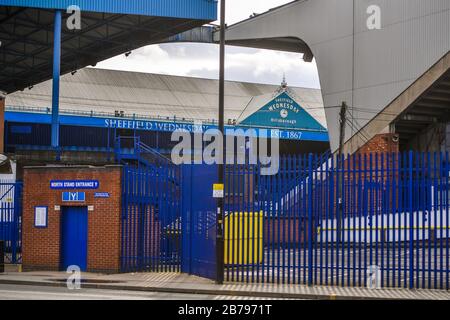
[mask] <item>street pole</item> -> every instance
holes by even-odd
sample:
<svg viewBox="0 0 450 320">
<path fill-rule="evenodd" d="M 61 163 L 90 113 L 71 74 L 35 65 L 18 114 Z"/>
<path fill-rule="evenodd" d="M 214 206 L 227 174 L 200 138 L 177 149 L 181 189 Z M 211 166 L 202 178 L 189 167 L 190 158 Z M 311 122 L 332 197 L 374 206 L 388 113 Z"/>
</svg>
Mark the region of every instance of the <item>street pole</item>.
<svg viewBox="0 0 450 320">
<path fill-rule="evenodd" d="M 343 215 L 343 201 L 342 196 L 343 192 L 341 184 L 344 180 L 344 174 L 343 169 L 344 171 L 343 154 L 343 148 L 345 140 L 345 134 L 346 116 L 348 108 L 346 102 L 343 102 L 341 106 L 339 124 L 340 122 L 339 137 L 339 142 L 338 159 L 337 163 L 338 167 L 337 186 L 338 191 L 338 207 L 337 228 L 337 237 L 338 245 L 340 244 L 343 237 L 342 233 Z"/>
<path fill-rule="evenodd" d="M 221 0 L 220 27 L 220 57 L 219 92 L 219 129 L 220 133 L 224 138 L 224 109 L 225 87 L 225 16 L 225 0 Z M 224 191 L 223 196 L 218 198 L 217 211 L 217 221 L 216 250 L 216 265 L 217 269 L 216 282 L 218 284 L 223 284 L 224 278 L 224 230 L 223 226 L 224 210 Z M 225 160 L 224 144 L 223 143 L 222 157 L 222 161 L 219 162 L 218 169 L 218 184 L 224 186 L 224 158 Z"/>
</svg>

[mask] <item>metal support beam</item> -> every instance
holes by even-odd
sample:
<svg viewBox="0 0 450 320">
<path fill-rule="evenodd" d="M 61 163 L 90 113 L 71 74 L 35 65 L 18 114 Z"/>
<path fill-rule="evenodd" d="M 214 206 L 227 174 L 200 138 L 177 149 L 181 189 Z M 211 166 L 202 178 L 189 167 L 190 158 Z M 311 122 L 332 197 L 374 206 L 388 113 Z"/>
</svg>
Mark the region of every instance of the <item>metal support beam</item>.
<svg viewBox="0 0 450 320">
<path fill-rule="evenodd" d="M 435 101 L 431 102 L 426 100 L 428 99 L 424 99 L 415 104 L 415 106 L 417 106 L 427 108 L 442 109 L 446 109 L 450 107 L 449 103 L 444 102 Z"/>
<path fill-rule="evenodd" d="M 213 43 L 213 33 L 215 28 L 211 26 L 203 26 L 182 33 L 171 37 L 167 38 L 166 42 L 169 43 L 189 42 L 204 43 Z"/>
<path fill-rule="evenodd" d="M 59 102 L 60 80 L 61 53 L 61 40 L 62 18 L 62 12 L 58 10 L 55 11 L 54 28 L 54 35 L 53 58 L 53 80 L 52 103 L 52 113 L 51 136 L 51 144 L 53 148 L 59 148 Z"/>
<path fill-rule="evenodd" d="M 419 134 L 423 129 L 427 127 L 427 126 L 414 127 L 405 126 L 404 124 L 400 123 L 398 123 L 396 129 L 398 134 L 399 132 L 401 136 L 404 134 L 408 134 L 415 135 Z"/>
<path fill-rule="evenodd" d="M 439 119 L 436 117 L 427 116 L 423 115 L 407 114 L 400 116 L 400 120 L 405 121 L 412 122 L 416 122 L 433 123 L 438 122 Z"/>
<path fill-rule="evenodd" d="M 450 102 L 450 95 L 445 95 L 437 94 L 433 92 L 432 92 L 424 98 L 427 100 L 431 100 L 435 101 L 446 102 L 444 103 Z"/>
</svg>

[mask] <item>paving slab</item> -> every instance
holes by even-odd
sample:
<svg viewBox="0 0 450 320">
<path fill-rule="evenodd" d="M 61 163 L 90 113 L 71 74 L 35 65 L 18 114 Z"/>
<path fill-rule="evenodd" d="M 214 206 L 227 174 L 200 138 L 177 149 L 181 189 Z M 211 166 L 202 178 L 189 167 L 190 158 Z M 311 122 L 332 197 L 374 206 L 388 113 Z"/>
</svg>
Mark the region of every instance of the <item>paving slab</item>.
<svg viewBox="0 0 450 320">
<path fill-rule="evenodd" d="M 371 290 L 364 288 L 318 286 L 263 284 L 228 283 L 218 286 L 214 281 L 190 275 L 178 273 L 133 273 L 108 275 L 104 274 L 82 273 L 82 287 L 87 288 L 160 292 L 206 294 L 247 297 L 307 299 L 340 300 L 377 300 L 381 299 L 410 300 L 450 300 L 450 292 L 443 290 L 423 290 L 391 289 Z M 0 275 L 0 284 L 55 286 L 61 287 L 66 286 L 67 273 L 63 272 L 7 272 Z"/>
</svg>

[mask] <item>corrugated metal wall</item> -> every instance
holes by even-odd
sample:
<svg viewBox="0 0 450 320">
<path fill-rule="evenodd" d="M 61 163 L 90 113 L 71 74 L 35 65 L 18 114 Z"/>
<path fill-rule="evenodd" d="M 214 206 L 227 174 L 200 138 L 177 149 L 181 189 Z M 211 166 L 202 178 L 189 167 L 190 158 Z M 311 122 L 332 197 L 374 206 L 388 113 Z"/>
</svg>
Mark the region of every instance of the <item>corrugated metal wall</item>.
<svg viewBox="0 0 450 320">
<path fill-rule="evenodd" d="M 116 110 L 124 110 L 128 115 L 157 116 L 182 119 L 209 120 L 217 120 L 218 86 L 217 80 L 131 72 L 105 70 L 86 68 L 73 75 L 69 74 L 61 78 L 60 110 L 70 109 L 89 112 L 91 111 L 112 113 Z M 227 81 L 226 86 L 225 109 L 225 119 L 238 119 L 241 114 L 255 95 L 273 95 L 279 86 Z M 51 106 L 52 82 L 48 81 L 34 86 L 31 90 L 19 91 L 8 96 L 6 102 L 8 106 L 20 106 L 45 108 Z M 326 127 L 325 114 L 320 90 L 292 87 L 293 98 L 322 125 Z M 258 105 L 250 109 L 255 112 Z M 258 108 L 264 106 L 262 101 Z"/>
<path fill-rule="evenodd" d="M 214 21 L 217 17 L 217 0 L 94 0 L 96 1 L 88 0 L 0 0 L 0 6 L 12 6 L 57 9 L 65 9 L 72 5 L 77 5 L 84 11 L 139 15 L 194 19 Z"/>
</svg>

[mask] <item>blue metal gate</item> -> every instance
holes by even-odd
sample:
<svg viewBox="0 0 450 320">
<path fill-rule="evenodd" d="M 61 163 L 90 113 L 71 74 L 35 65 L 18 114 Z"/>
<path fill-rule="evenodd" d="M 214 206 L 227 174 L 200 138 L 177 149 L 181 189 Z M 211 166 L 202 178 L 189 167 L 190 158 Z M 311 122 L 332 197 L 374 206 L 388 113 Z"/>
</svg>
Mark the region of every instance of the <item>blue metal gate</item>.
<svg viewBox="0 0 450 320">
<path fill-rule="evenodd" d="M 121 272 L 147 271 L 164 272 L 179 272 L 181 268 L 181 171 L 181 167 L 174 165 L 170 160 L 143 143 L 138 136 L 117 137 L 115 143 L 115 156 L 117 161 L 125 164 L 123 168 L 122 195 L 121 250 Z"/>
<path fill-rule="evenodd" d="M 122 215 L 121 268 L 122 272 L 150 271 L 161 272 L 179 272 L 181 261 L 181 184 L 181 171 L 179 167 L 169 163 L 160 164 L 150 167 L 138 168 L 127 166 L 123 167 L 122 200 Z"/>
<path fill-rule="evenodd" d="M 122 237 L 121 268 L 122 272 L 148 271 L 153 272 L 184 272 L 212 279 L 216 278 L 216 256 L 215 252 L 216 230 L 216 204 L 212 196 L 212 184 L 216 182 L 217 170 L 216 166 L 176 166 L 167 162 L 149 167 L 139 167 L 125 166 L 123 170 L 122 201 Z"/>
<path fill-rule="evenodd" d="M 217 202 L 212 196 L 212 192 L 213 184 L 217 182 L 217 166 L 209 165 L 187 165 L 183 167 L 183 223 L 182 227 L 183 241 L 183 256 L 182 271 L 194 275 L 215 280 L 217 272 L 216 267 L 216 222 Z"/>
<path fill-rule="evenodd" d="M 316 155 L 281 157 L 279 174 L 272 176 L 260 175 L 260 166 L 228 166 L 226 174 L 225 261 L 225 278 L 229 281 L 260 282 L 318 285 L 364 286 L 377 277 L 381 287 L 430 288 L 449 289 L 450 272 L 449 255 L 450 164 L 448 153 L 411 153 L 356 155 L 339 158 L 331 157 L 322 162 Z"/>
<path fill-rule="evenodd" d="M 21 263 L 22 255 L 22 200 L 22 182 L 0 181 L 0 240 L 4 241 L 5 249 L 5 262 L 13 264 Z"/>
</svg>

